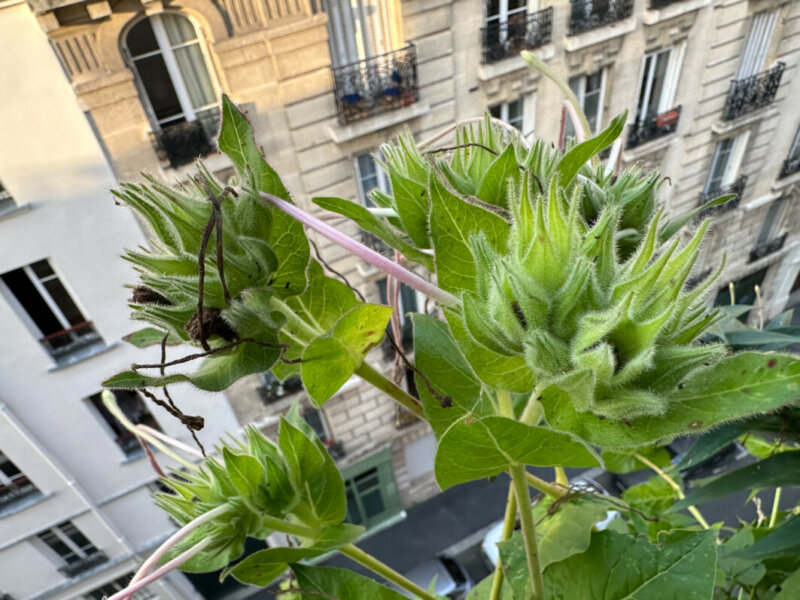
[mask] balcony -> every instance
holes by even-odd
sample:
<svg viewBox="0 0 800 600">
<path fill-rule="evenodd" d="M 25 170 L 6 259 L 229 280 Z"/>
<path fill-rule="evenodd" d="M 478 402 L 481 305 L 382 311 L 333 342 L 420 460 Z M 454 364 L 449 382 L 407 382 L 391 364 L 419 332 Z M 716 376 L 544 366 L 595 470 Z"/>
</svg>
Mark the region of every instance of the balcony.
<svg viewBox="0 0 800 600">
<path fill-rule="evenodd" d="M 103 344 L 102 339 L 92 323 L 87 321 L 78 324 L 68 329 L 55 332 L 46 336 L 40 340 L 42 344 L 48 352 L 59 364 L 71 362 L 73 356 L 90 347 Z"/>
<path fill-rule="evenodd" d="M 91 554 L 79 558 L 57 569 L 66 576 L 72 578 L 93 568 L 108 561 L 109 560 L 106 554 L 100 551 L 96 551 Z"/>
<path fill-rule="evenodd" d="M 626 147 L 630 149 L 653 140 L 670 134 L 676 131 L 681 113 L 681 105 L 661 114 L 641 120 L 637 119 L 631 127 Z"/>
<path fill-rule="evenodd" d="M 731 120 L 770 104 L 774 101 L 786 63 L 778 62 L 774 68 L 752 76 L 737 80 L 732 80 L 724 111 L 724 120 Z"/>
<path fill-rule="evenodd" d="M 190 163 L 198 158 L 207 156 L 216 150 L 215 140 L 219 127 L 219 108 L 214 108 L 197 114 L 197 119 L 193 121 L 185 121 L 163 125 L 159 131 L 152 132 L 153 141 L 160 159 L 169 163 L 170 168 L 176 168 Z"/>
<path fill-rule="evenodd" d="M 700 194 L 700 205 L 703 205 L 721 196 L 731 194 L 735 194 L 736 197 L 721 205 L 711 207 L 701 212 L 699 216 L 703 218 L 708 216 L 722 214 L 730 211 L 738 207 L 747 181 L 747 176 L 744 175 L 731 184 L 712 191 L 706 192 Z"/>
<path fill-rule="evenodd" d="M 384 112 L 411 105 L 419 100 L 416 61 L 416 50 L 412 43 L 404 48 L 333 69 L 335 95 L 340 124 L 344 125 Z"/>
<path fill-rule="evenodd" d="M 758 245 L 751 250 L 749 254 L 749 262 L 754 262 L 770 254 L 777 252 L 782 248 L 787 237 L 788 233 L 785 233 L 779 237 Z"/>
<path fill-rule="evenodd" d="M 569 26 L 569 35 L 576 35 L 630 17 L 633 11 L 633 0 L 571 0 L 571 12 Z"/>
<path fill-rule="evenodd" d="M 796 156 L 790 157 L 784 160 L 782 168 L 778 178 L 783 178 L 791 175 L 796 173 L 800 171 L 800 153 Z"/>
<path fill-rule="evenodd" d="M 533 49 L 551 42 L 553 7 L 549 7 L 532 13 L 519 13 L 509 16 L 508 22 L 493 21 L 481 29 L 483 40 L 483 60 L 485 64 L 496 62 L 505 58 L 518 55 L 522 50 Z"/>
</svg>

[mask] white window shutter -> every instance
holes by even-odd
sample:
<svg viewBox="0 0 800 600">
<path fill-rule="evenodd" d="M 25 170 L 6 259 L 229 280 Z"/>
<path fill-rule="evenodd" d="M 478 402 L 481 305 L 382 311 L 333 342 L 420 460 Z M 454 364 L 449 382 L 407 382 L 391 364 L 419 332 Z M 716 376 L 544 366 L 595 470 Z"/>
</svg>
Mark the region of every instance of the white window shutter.
<svg viewBox="0 0 800 600">
<path fill-rule="evenodd" d="M 747 37 L 736 77 L 737 80 L 752 76 L 760 72 L 763 68 L 767 57 L 778 18 L 779 9 L 768 11 L 762 11 L 754 15 Z"/>
<path fill-rule="evenodd" d="M 686 47 L 685 41 L 672 48 L 665 78 L 664 87 L 659 101 L 658 112 L 661 114 L 675 108 L 675 98 L 682 68 Z"/>
<path fill-rule="evenodd" d="M 740 170 L 746 150 L 750 134 L 750 131 L 745 131 L 734 140 L 729 161 L 722 180 L 722 185 L 727 186 L 732 184 L 738 179 Z"/>
</svg>

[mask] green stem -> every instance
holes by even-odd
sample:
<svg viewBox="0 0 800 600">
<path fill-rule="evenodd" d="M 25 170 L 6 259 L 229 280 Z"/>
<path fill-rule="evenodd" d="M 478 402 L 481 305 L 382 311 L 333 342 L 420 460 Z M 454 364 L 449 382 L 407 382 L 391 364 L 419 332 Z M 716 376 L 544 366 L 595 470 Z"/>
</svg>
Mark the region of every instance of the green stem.
<svg viewBox="0 0 800 600">
<path fill-rule="evenodd" d="M 287 318 L 287 325 L 294 326 L 298 331 L 296 333 L 306 336 L 302 341 L 306 343 L 315 338 L 326 333 L 320 329 L 314 327 L 303 319 L 287 304 L 274 296 L 270 298 L 270 302 L 273 307 Z"/>
<path fill-rule="evenodd" d="M 525 471 L 525 475 L 526 481 L 529 486 L 550 496 L 557 499 L 563 496 L 567 491 L 534 475 L 529 472 Z"/>
<path fill-rule="evenodd" d="M 538 399 L 538 392 L 535 390 L 528 402 L 521 416 L 520 421 L 525 424 L 533 426 L 538 424 L 544 415 L 544 411 L 542 406 Z"/>
<path fill-rule="evenodd" d="M 415 584 L 387 565 L 381 562 L 371 555 L 358 548 L 352 544 L 348 544 L 339 548 L 339 552 L 398 586 L 424 600 L 437 600 L 436 596 L 428 592 Z"/>
<path fill-rule="evenodd" d="M 498 407 L 500 416 L 512 419 L 514 418 L 513 405 L 510 392 L 503 390 L 497 392 Z"/>
<path fill-rule="evenodd" d="M 421 419 L 425 418 L 424 412 L 420 402 L 364 361 L 356 370 L 355 373 L 374 386 L 388 395 L 398 403 Z"/>
<path fill-rule="evenodd" d="M 646 465 L 655 472 L 671 486 L 675 491 L 679 499 L 684 499 L 685 495 L 679 485 L 657 465 L 639 453 L 633 453 L 633 456 L 638 460 Z M 711 529 L 708 523 L 697 508 L 693 505 L 686 508 L 704 529 Z"/>
<path fill-rule="evenodd" d="M 501 538 L 501 542 L 510 538 L 514 529 L 516 513 L 516 498 L 514 486 L 510 484 Z M 504 574 L 502 562 L 498 555 L 498 559 L 492 580 L 492 584 L 488 600 L 499 600 L 504 578 Z"/>
<path fill-rule="evenodd" d="M 529 494 L 525 466 L 520 464 L 516 463 L 511 465 L 509 469 L 517 501 L 522 529 L 522 533 L 525 546 L 527 562 L 531 580 L 532 600 L 544 600 L 544 594 L 542 572 L 540 567 L 537 542 L 535 534 L 535 527 L 531 507 L 531 499 Z"/>
<path fill-rule="evenodd" d="M 298 537 L 310 538 L 312 539 L 316 537 L 317 531 L 310 527 L 293 523 L 267 515 L 262 515 L 261 519 L 264 526 L 277 531 Z"/>
<path fill-rule="evenodd" d="M 779 506 L 781 497 L 782 489 L 781 487 L 776 487 L 772 510 L 768 526 L 771 528 L 774 527 L 777 519 L 777 515 L 779 510 Z"/>
<path fill-rule="evenodd" d="M 554 466 L 556 481 L 557 484 L 567 488 L 569 487 L 569 481 L 566 475 L 564 468 L 560 466 Z"/>
</svg>

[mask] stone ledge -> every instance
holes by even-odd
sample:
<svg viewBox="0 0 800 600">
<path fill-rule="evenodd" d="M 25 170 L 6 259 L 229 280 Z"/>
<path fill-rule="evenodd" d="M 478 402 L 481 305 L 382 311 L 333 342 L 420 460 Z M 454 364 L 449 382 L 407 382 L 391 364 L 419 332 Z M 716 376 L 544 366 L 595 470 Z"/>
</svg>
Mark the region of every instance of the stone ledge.
<svg viewBox="0 0 800 600">
<path fill-rule="evenodd" d="M 599 44 L 635 31 L 636 27 L 636 21 L 634 17 L 629 17 L 623 20 L 613 23 L 585 32 L 572 36 L 564 36 L 562 43 L 566 52 L 575 52 L 591 46 Z"/>
<path fill-rule="evenodd" d="M 623 162 L 627 163 L 631 163 L 651 154 L 653 154 L 663 150 L 670 146 L 675 140 L 675 132 L 669 134 L 641 144 L 629 150 L 623 150 L 622 155 Z"/>
<path fill-rule="evenodd" d="M 741 206 L 741 210 L 745 212 L 750 212 L 768 204 L 776 200 L 782 196 L 778 193 L 772 193 L 770 194 L 766 194 L 754 199 L 747 203 Z"/>
<path fill-rule="evenodd" d="M 774 102 L 769 106 L 759 109 L 737 118 L 730 120 L 717 120 L 711 126 L 712 133 L 719 135 L 724 135 L 745 127 L 760 120 L 768 119 L 776 115 L 778 112 Z"/>
<path fill-rule="evenodd" d="M 393 126 L 409 121 L 426 114 L 431 110 L 428 102 L 418 102 L 410 106 L 381 113 L 352 124 L 343 126 L 337 124 L 327 128 L 328 137 L 336 144 L 342 144 Z"/>
<path fill-rule="evenodd" d="M 495 63 L 479 65 L 477 73 L 479 81 L 487 81 L 527 68 L 520 55 L 506 58 Z M 555 47 L 553 43 L 549 43 L 532 51 L 542 60 L 547 62 L 554 58 L 555 54 Z M 535 76 L 539 76 L 538 71 Z"/>
<path fill-rule="evenodd" d="M 659 9 L 646 9 L 643 13 L 641 22 L 645 25 L 654 25 L 675 17 L 681 16 L 700 9 L 710 4 L 709 0 L 686 0 L 684 1 L 678 1 L 673 4 L 667 6 Z"/>
</svg>

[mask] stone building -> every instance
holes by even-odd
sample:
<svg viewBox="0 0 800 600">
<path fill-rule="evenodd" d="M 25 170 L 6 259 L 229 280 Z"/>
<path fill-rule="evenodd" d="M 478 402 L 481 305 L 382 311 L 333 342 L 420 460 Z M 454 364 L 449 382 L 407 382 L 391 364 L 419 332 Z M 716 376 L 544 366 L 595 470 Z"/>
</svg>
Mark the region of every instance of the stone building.
<svg viewBox="0 0 800 600">
<path fill-rule="evenodd" d="M 728 260 L 721 280 L 735 282 L 736 301 L 753 302 L 755 285 L 761 286 L 768 317 L 800 299 L 799 183 L 800 179 L 800 113 L 791 99 L 800 93 L 800 78 L 795 78 L 800 52 L 800 4 L 781 0 L 555 0 L 547 5 L 531 0 L 27 0 L 59 61 L 72 93 L 117 179 L 137 179 L 143 170 L 170 182 L 185 180 L 198 154 L 222 178 L 231 171 L 226 158 L 214 152 L 219 93 L 224 92 L 247 109 L 266 154 L 300 204 L 311 210 L 313 196 L 337 196 L 365 201 L 367 191 L 390 185 L 371 156 L 383 142 L 407 128 L 421 141 L 462 120 L 478 117 L 487 110 L 524 132 L 557 141 L 572 133 L 562 118 L 562 95 L 554 83 L 525 68 L 518 50 L 530 49 L 571 86 L 596 131 L 613 116 L 628 109 L 628 124 L 620 147 L 611 150 L 611 160 L 660 170 L 670 178 L 660 191 L 671 215 L 680 215 L 725 192 L 737 197 L 712 213 L 713 225 L 697 279 L 725 253 Z M 328 443 L 347 481 L 350 519 L 375 530 L 401 517 L 403 510 L 437 492 L 432 473 L 434 439 L 424 423 L 412 422 L 389 401 L 354 379 L 320 409 L 314 409 L 291 380 L 282 385 L 265 376 L 240 381 L 227 395 L 238 423 L 257 422 L 269 431 L 278 413 L 298 398 L 308 421 Z M 317 238 L 324 259 L 372 301 L 386 300 L 386 283 L 381 273 Z M 425 310 L 424 299 L 404 288 L 399 299 L 402 312 Z M 391 361 L 377 349 L 369 359 L 389 373 Z M 353 236 L 362 235 L 354 226 L 339 222 Z M 413 384 L 401 368 L 398 380 Z M 724 285 L 718 299 L 726 302 Z"/>
</svg>

